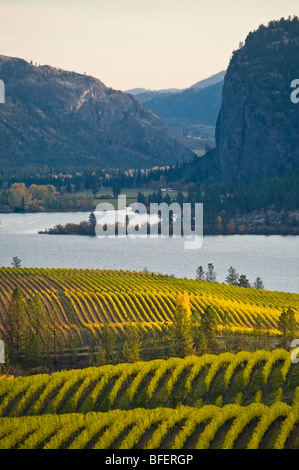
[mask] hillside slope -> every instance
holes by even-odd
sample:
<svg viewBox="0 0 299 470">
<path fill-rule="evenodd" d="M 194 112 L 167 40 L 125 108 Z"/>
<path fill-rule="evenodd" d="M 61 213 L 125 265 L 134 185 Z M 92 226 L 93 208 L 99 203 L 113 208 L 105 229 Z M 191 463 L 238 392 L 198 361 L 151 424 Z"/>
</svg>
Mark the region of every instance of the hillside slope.
<svg viewBox="0 0 299 470">
<path fill-rule="evenodd" d="M 183 359 L 160 360 L 110 365 L 22 377 L 0 377 L 0 449 L 145 449 L 246 449 L 299 448 L 298 372 L 287 351 L 277 349 L 271 352 L 259 350 L 250 354 L 243 351 L 237 354 L 224 353 L 220 355 L 189 356 Z"/>
<path fill-rule="evenodd" d="M 163 165 L 187 159 L 193 155 L 190 151 L 176 142 L 160 119 L 151 112 L 135 97 L 107 87 L 99 80 L 90 76 L 82 75 L 48 66 L 35 66 L 21 59 L 0 56 L 0 76 L 6 86 L 6 102 L 0 106 L 0 163 L 3 167 L 8 166 L 38 165 L 59 166 L 82 168 L 90 167 L 117 168 L 149 168 L 156 165 Z"/>
<path fill-rule="evenodd" d="M 0 333 L 4 331 L 7 321 L 7 312 L 13 291 L 17 286 L 27 300 L 36 294 L 40 294 L 50 318 L 53 314 L 53 308 L 57 309 L 59 324 L 64 331 L 68 331 L 68 326 L 65 322 L 69 305 L 73 305 L 78 326 L 81 333 L 95 333 L 103 322 L 108 322 L 120 333 L 129 322 L 141 325 L 147 331 L 159 329 L 161 325 L 172 321 L 178 294 L 186 291 L 189 295 L 192 312 L 201 316 L 207 306 L 211 306 L 217 313 L 217 321 L 220 331 L 225 326 L 236 332 L 243 333 L 252 333 L 258 319 L 262 328 L 274 335 L 278 333 L 277 326 L 279 316 L 283 308 L 289 306 L 293 308 L 297 317 L 299 316 L 299 294 L 269 291 L 250 288 L 243 288 L 210 282 L 172 278 L 166 275 L 159 275 L 126 271 L 113 271 L 64 269 L 0 268 Z"/>
<path fill-rule="evenodd" d="M 223 81 L 226 71 L 222 71 L 206 79 L 200 81 L 188 88 L 180 90 L 176 89 L 162 90 L 153 91 L 142 89 L 129 90 L 128 93 L 132 93 L 141 101 L 153 112 L 160 117 L 173 134 L 178 136 L 178 141 L 192 149 L 196 149 L 205 150 L 206 146 L 211 148 L 215 146 L 215 127 L 217 118 L 221 104 Z"/>
</svg>

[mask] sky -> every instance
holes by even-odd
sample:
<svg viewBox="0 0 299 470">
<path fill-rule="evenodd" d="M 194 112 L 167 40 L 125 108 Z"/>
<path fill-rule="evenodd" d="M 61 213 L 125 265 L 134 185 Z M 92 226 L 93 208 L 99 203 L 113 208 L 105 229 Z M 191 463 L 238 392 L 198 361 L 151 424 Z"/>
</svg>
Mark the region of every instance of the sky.
<svg viewBox="0 0 299 470">
<path fill-rule="evenodd" d="M 244 41 L 248 33 L 255 30 L 262 23 L 266 25 L 269 21 L 299 14 L 299 0 L 95 0 L 0 0 L 0 54 L 17 57 L 43 65 L 47 64 L 60 68 L 97 77 L 108 86 L 120 90 L 127 90 L 139 87 L 149 89 L 186 88 L 201 80 L 227 68 L 233 50 L 238 48 L 240 41 Z"/>
</svg>

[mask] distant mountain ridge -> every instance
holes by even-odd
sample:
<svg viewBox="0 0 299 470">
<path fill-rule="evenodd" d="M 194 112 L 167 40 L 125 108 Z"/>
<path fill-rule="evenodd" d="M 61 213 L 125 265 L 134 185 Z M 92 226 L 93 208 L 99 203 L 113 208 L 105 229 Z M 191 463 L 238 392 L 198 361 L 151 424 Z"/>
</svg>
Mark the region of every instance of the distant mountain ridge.
<svg viewBox="0 0 299 470">
<path fill-rule="evenodd" d="M 222 71 L 220 72 L 200 81 L 189 87 L 182 89 L 173 88 L 156 90 L 151 90 L 143 88 L 136 88 L 124 91 L 128 93 L 138 97 L 141 101 L 145 102 L 150 99 L 157 96 L 155 95 L 166 95 L 176 93 L 181 93 L 187 90 L 196 89 L 203 89 L 211 85 L 213 85 L 224 80 L 224 78 L 226 71 Z"/>
<path fill-rule="evenodd" d="M 202 89 L 220 82 L 223 82 L 226 72 L 227 71 L 222 71 L 216 74 L 215 74 L 208 78 L 200 81 L 190 87 L 190 89 L 198 89 L 196 90 Z"/>
<path fill-rule="evenodd" d="M 179 93 L 183 91 L 183 90 L 174 88 L 168 89 L 154 90 L 150 90 L 143 88 L 137 88 L 133 89 L 124 91 L 129 94 L 131 94 L 139 98 L 141 101 L 146 102 L 147 99 L 151 99 L 153 96 L 162 95 L 166 95 L 174 93 Z"/>
<path fill-rule="evenodd" d="M 140 88 L 127 91 L 133 93 L 141 101 L 153 112 L 160 117 L 173 134 L 177 136 L 179 140 L 192 149 L 199 149 L 203 150 L 207 147 L 211 148 L 215 146 L 215 127 L 221 104 L 223 82 L 226 71 L 222 71 L 206 79 L 200 81 L 188 88 L 181 90 L 175 89 L 151 91 Z"/>
<path fill-rule="evenodd" d="M 54 167 L 68 166 L 82 168 L 90 167 L 115 168 L 150 168 L 156 165 L 162 166 L 190 159 L 193 155 L 191 151 L 178 143 L 169 132 L 163 122 L 133 96 L 107 87 L 99 80 L 93 77 L 70 72 L 46 65 L 37 67 L 22 59 L 0 56 L 0 77 L 6 84 L 6 103 L 0 105 L 0 166 L 46 165 Z"/>
</svg>

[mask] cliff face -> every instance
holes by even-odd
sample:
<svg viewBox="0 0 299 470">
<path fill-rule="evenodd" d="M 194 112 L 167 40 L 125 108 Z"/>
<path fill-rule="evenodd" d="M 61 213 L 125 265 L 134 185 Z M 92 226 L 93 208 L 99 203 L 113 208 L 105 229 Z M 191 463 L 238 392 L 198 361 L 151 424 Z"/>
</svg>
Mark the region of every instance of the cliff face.
<svg viewBox="0 0 299 470">
<path fill-rule="evenodd" d="M 248 35 L 244 46 L 234 52 L 225 77 L 221 107 L 216 126 L 216 144 L 220 167 L 222 181 L 258 176 L 262 178 L 285 172 L 299 167 L 299 104 L 292 103 L 290 97 L 292 90 L 290 86 L 292 81 L 299 77 L 298 59 L 299 55 L 299 18 L 269 22 L 268 27 L 262 26 L 256 31 Z"/>
<path fill-rule="evenodd" d="M 141 102 L 131 95 L 106 87 L 101 81 L 90 76 L 82 75 L 48 66 L 35 66 L 21 59 L 0 56 L 0 78 L 5 82 L 6 92 L 6 103 L 0 105 L 0 166 L 44 165 L 57 166 L 119 168 L 149 168 L 155 165 L 165 165 L 191 158 L 193 153 L 176 142 L 160 119 L 145 107 Z"/>
</svg>

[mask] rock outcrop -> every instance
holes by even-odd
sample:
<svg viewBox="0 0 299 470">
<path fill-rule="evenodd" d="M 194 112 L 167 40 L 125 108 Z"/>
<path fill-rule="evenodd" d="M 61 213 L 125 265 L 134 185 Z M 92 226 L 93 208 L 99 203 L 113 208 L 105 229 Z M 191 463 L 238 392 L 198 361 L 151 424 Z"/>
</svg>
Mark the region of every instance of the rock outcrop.
<svg viewBox="0 0 299 470">
<path fill-rule="evenodd" d="M 248 34 L 244 45 L 234 52 L 226 74 L 223 88 L 222 103 L 216 126 L 216 144 L 222 181 L 230 181 L 236 179 L 255 177 L 263 178 L 274 175 L 280 175 L 299 167 L 299 103 L 295 104 L 289 99 L 292 91 L 291 82 L 295 79 L 299 79 L 299 21 L 297 17 L 270 22 L 267 26 L 260 26 L 257 31 Z"/>
</svg>

